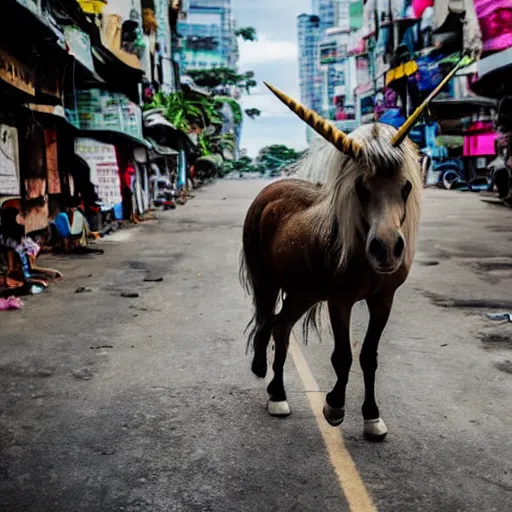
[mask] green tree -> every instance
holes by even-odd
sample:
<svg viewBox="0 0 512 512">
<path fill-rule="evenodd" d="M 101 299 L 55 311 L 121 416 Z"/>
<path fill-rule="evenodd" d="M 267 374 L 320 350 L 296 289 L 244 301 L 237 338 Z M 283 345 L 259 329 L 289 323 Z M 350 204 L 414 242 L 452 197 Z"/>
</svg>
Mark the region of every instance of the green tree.
<svg viewBox="0 0 512 512">
<path fill-rule="evenodd" d="M 275 171 L 290 165 L 299 159 L 303 154 L 303 152 L 299 152 L 294 149 L 281 144 L 266 146 L 260 150 L 256 159 L 256 164 L 263 167 L 269 171 Z"/>
<path fill-rule="evenodd" d="M 163 93 L 157 93 L 154 97 L 152 102 L 144 106 L 145 111 L 152 108 L 160 108 L 164 109 L 164 115 L 168 121 L 178 129 L 188 133 L 194 125 L 204 128 L 211 125 L 221 125 L 222 121 L 213 98 L 196 95 L 188 95 L 180 91 L 168 95 Z"/>
<path fill-rule="evenodd" d="M 252 119 L 253 119 L 260 116 L 262 111 L 256 108 L 247 108 L 249 109 L 245 109 L 245 114 Z"/>
<path fill-rule="evenodd" d="M 256 31 L 254 27 L 241 27 L 235 31 L 235 36 L 240 37 L 245 41 L 251 41 L 253 42 L 257 40 Z"/>
<path fill-rule="evenodd" d="M 189 70 L 185 73 L 190 76 L 198 86 L 212 89 L 221 85 L 228 86 L 236 86 L 246 90 L 249 94 L 251 88 L 255 87 L 257 83 L 254 79 L 254 72 L 250 71 L 242 74 L 237 73 L 234 69 L 226 67 L 217 67 L 213 68 L 196 70 Z"/>
</svg>

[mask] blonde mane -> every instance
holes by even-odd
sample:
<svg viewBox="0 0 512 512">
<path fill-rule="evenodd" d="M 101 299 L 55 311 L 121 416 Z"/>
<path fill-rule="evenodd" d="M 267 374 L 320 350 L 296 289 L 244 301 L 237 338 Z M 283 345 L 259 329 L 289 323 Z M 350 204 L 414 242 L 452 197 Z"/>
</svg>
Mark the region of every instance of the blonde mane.
<svg viewBox="0 0 512 512">
<path fill-rule="evenodd" d="M 414 258 L 417 233 L 420 216 L 420 207 L 422 187 L 419 163 L 415 146 L 408 138 L 398 147 L 393 147 L 390 140 L 397 132 L 392 126 L 376 123 L 361 126 L 349 136 L 363 145 L 363 154 L 361 160 L 355 160 L 345 155 L 329 143 L 321 139 L 314 139 L 310 148 L 302 159 L 294 167 L 297 177 L 322 185 L 321 199 L 307 212 L 308 219 L 318 238 L 325 247 L 331 247 L 339 256 L 339 266 L 344 267 L 353 253 L 360 239 L 359 234 L 364 232 L 362 220 L 361 204 L 356 193 L 356 184 L 361 179 L 368 179 L 379 175 L 402 181 L 407 180 L 413 185 L 406 204 L 406 214 L 402 229 L 407 245 L 405 264 L 410 266 Z M 335 231 L 332 226 L 338 226 Z"/>
</svg>

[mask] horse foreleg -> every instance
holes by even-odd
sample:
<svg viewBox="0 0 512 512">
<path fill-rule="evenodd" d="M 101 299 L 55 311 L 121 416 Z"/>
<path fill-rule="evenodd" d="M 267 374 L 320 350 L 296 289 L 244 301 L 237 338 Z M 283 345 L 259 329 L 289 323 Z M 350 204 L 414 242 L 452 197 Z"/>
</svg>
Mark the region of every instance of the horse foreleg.
<svg viewBox="0 0 512 512">
<path fill-rule="evenodd" d="M 267 391 L 270 397 L 267 406 L 269 414 L 273 416 L 285 416 L 289 415 L 291 411 L 286 398 L 283 375 L 284 373 L 284 366 L 287 355 L 291 331 L 296 322 L 314 305 L 313 301 L 303 299 L 291 296 L 287 296 L 284 301 L 283 306 L 280 312 L 276 317 L 272 333 L 275 341 L 275 350 L 273 368 L 274 376 L 267 389 Z"/>
<path fill-rule="evenodd" d="M 378 345 L 383 331 L 388 321 L 393 301 L 393 293 L 389 296 L 372 298 L 367 300 L 370 316 L 368 328 L 363 344 L 360 355 L 360 364 L 364 375 L 365 391 L 365 396 L 362 408 L 362 412 L 364 420 L 364 436 L 367 440 L 376 441 L 382 441 L 386 436 L 388 432 L 387 428 L 384 422 L 380 417 L 379 410 L 375 398 L 375 374 L 378 366 L 377 359 Z"/>
<path fill-rule="evenodd" d="M 353 304 L 340 303 L 330 300 L 328 304 L 329 308 L 329 315 L 334 337 L 334 343 L 335 347 L 331 359 L 333 367 L 337 376 L 337 381 L 333 389 L 326 396 L 326 402 L 323 409 L 324 417 L 331 426 L 338 426 L 343 422 L 345 414 L 345 392 L 351 366 L 352 362 L 352 354 L 350 342 L 350 322 L 351 312 Z"/>
</svg>

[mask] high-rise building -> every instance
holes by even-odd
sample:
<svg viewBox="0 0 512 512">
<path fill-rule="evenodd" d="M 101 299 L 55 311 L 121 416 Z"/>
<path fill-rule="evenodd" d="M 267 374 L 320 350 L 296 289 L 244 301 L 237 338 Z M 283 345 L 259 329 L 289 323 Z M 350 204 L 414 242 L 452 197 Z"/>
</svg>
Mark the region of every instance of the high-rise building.
<svg viewBox="0 0 512 512">
<path fill-rule="evenodd" d="M 231 0 L 189 0 L 187 19 L 178 23 L 178 32 L 182 35 L 181 62 L 182 73 L 192 69 L 208 69 L 214 67 L 227 67 L 236 68 L 238 57 L 238 48 L 235 33 L 235 23 L 232 13 Z"/>
<path fill-rule="evenodd" d="M 327 31 L 335 26 L 337 5 L 335 0 L 313 0 L 312 4 L 313 12 L 320 18 L 320 35 L 318 43 L 317 56 L 317 65 L 318 69 L 320 86 L 319 93 L 319 113 L 329 118 L 329 106 L 325 99 L 333 97 L 337 73 L 332 64 L 326 64 L 320 65 L 320 61 L 318 57 L 320 52 L 320 44 L 325 40 Z"/>
<path fill-rule="evenodd" d="M 318 65 L 318 44 L 320 33 L 320 19 L 317 15 L 305 14 L 298 15 L 297 23 L 298 31 L 299 61 L 299 80 L 301 100 L 307 107 L 319 112 L 321 105 L 321 78 Z"/>
<path fill-rule="evenodd" d="M 335 0 L 335 12 L 334 14 L 335 18 L 334 22 L 336 27 L 345 30 L 350 30 L 350 6 L 351 0 Z"/>
<path fill-rule="evenodd" d="M 320 27 L 321 31 L 325 30 L 334 26 L 335 24 L 335 8 L 336 0 L 312 0 L 312 10 L 313 14 L 319 16 L 320 20 Z"/>
</svg>

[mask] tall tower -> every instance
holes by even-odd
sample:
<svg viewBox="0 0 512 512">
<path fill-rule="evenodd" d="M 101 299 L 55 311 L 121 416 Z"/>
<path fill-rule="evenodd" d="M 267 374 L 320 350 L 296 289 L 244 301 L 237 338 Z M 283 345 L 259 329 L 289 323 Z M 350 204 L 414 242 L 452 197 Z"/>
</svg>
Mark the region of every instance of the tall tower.
<svg viewBox="0 0 512 512">
<path fill-rule="evenodd" d="M 320 20 L 318 16 L 307 14 L 300 14 L 297 19 L 298 35 L 299 57 L 299 80 L 301 100 L 307 107 L 316 111 L 320 111 L 321 101 L 319 74 L 318 63 L 318 44 L 320 33 Z"/>
<path fill-rule="evenodd" d="M 333 27 L 335 24 L 335 8 L 336 0 L 312 0 L 312 4 L 313 14 L 320 17 L 320 27 L 321 31 Z"/>
</svg>

